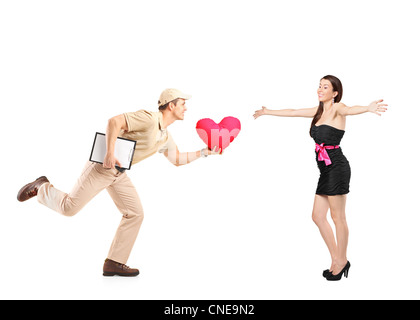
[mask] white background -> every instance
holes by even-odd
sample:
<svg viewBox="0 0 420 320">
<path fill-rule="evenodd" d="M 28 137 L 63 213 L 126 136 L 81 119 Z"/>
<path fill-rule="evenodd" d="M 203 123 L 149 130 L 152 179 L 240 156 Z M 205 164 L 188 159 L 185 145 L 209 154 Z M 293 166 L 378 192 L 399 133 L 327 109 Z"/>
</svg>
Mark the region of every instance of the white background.
<svg viewBox="0 0 420 320">
<path fill-rule="evenodd" d="M 419 299 L 419 276 L 414 276 L 420 263 L 418 140 L 419 103 L 417 97 L 420 86 L 418 32 L 420 28 L 415 1 L 83 1 L 0 1 L 0 104 L 1 116 L 0 299 Z M 89 155 L 95 131 L 105 131 L 107 120 L 112 116 L 142 108 L 155 111 L 160 91 L 173 86 L 192 95 L 184 121 L 173 124 L 170 130 L 181 151 L 195 151 L 204 147 L 195 130 L 196 121 L 208 117 L 218 121 L 227 116 L 235 116 L 242 121 L 242 131 L 222 156 L 213 156 L 176 169 L 159 153 L 134 166 L 129 174 L 137 188 L 145 210 L 145 219 L 128 264 L 141 270 L 138 278 L 103 278 L 102 266 L 121 216 L 106 192 L 99 194 L 75 218 L 64 217 L 37 203 L 36 198 L 20 204 L 15 196 L 22 185 L 44 174 L 57 188 L 68 192 L 76 181 Z M 343 102 L 349 105 L 365 105 L 382 97 L 390 107 L 385 115 L 364 114 L 349 118 L 341 146 L 351 165 L 352 173 L 347 209 L 350 238 L 348 254 L 352 267 L 348 278 L 336 283 L 326 282 L 320 273 L 331 265 L 328 251 L 311 217 L 313 199 L 319 173 L 315 161 L 314 144 L 309 135 L 310 119 L 265 117 L 254 120 L 252 114 L 263 105 L 273 109 L 312 107 L 318 105 L 316 91 L 320 78 L 330 73 L 340 78 L 344 87 Z"/>
</svg>

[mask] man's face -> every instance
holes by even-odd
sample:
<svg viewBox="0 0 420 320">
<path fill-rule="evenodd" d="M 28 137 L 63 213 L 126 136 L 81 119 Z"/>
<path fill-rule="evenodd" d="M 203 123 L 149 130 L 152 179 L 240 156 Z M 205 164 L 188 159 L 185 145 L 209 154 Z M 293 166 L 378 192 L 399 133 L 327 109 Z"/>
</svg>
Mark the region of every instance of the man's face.
<svg viewBox="0 0 420 320">
<path fill-rule="evenodd" d="M 185 104 L 186 102 L 185 100 L 180 98 L 177 102 L 172 111 L 173 114 L 177 120 L 184 120 L 184 114 L 187 109 Z"/>
</svg>

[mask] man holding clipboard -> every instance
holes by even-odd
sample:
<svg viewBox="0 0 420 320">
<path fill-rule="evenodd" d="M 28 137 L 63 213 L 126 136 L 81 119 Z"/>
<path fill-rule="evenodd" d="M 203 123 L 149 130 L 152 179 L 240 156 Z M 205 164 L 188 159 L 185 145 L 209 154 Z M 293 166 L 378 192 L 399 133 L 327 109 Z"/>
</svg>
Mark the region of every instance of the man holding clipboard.
<svg viewBox="0 0 420 320">
<path fill-rule="evenodd" d="M 177 166 L 189 163 L 197 159 L 208 155 L 219 154 L 216 150 L 211 151 L 206 148 L 196 152 L 180 153 L 167 127 L 176 121 L 184 119 L 184 113 L 187 109 L 184 102 L 192 97 L 174 89 L 165 89 L 158 100 L 159 112 L 151 112 L 144 110 L 126 113 L 111 118 L 108 122 L 106 133 L 106 153 L 102 163 L 88 161 L 72 191 L 67 194 L 57 189 L 43 176 L 21 188 L 17 197 L 19 201 L 25 201 L 37 195 L 38 202 L 66 216 L 72 216 L 79 212 L 88 202 L 105 188 L 122 214 L 122 219 L 116 233 L 103 268 L 103 276 L 135 276 L 139 275 L 139 270 L 128 267 L 126 264 L 143 220 L 143 209 L 138 195 L 135 188 L 115 154 L 116 141 L 118 137 L 135 141 L 135 148 L 131 164 L 135 164 L 158 152 L 163 153 L 171 163 Z"/>
</svg>

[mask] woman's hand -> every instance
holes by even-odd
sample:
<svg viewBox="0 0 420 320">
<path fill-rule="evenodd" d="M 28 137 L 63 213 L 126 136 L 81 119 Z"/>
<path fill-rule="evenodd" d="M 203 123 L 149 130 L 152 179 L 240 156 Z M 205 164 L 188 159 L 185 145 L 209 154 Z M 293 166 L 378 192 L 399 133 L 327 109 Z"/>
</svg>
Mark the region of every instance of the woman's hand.
<svg viewBox="0 0 420 320">
<path fill-rule="evenodd" d="M 375 101 L 371 103 L 368 107 L 368 111 L 376 114 L 380 116 L 382 115 L 378 112 L 384 112 L 387 110 L 386 106 L 389 106 L 386 104 L 381 104 L 382 101 L 383 103 L 383 99 L 382 99 Z"/>
<path fill-rule="evenodd" d="M 253 114 L 254 118 L 255 119 L 256 119 L 261 116 L 263 115 L 267 115 L 268 113 L 268 112 L 267 108 L 263 106 L 262 109 L 255 111 L 254 116 Z"/>
</svg>

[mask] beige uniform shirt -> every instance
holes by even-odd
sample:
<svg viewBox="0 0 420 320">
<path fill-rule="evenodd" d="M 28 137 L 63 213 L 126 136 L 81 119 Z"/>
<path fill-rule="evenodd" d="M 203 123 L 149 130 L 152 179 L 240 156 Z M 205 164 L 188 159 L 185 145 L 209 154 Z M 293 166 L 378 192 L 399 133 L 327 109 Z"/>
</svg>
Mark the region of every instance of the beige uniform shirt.
<svg viewBox="0 0 420 320">
<path fill-rule="evenodd" d="M 121 137 L 124 138 L 137 141 L 132 164 L 135 164 L 149 157 L 157 152 L 164 152 L 169 149 L 170 150 L 177 147 L 175 143 L 167 129 L 162 129 L 162 114 L 160 111 L 156 112 L 151 112 L 144 110 L 140 110 L 135 112 L 124 113 L 128 128 L 128 130 L 122 132 Z"/>
</svg>

